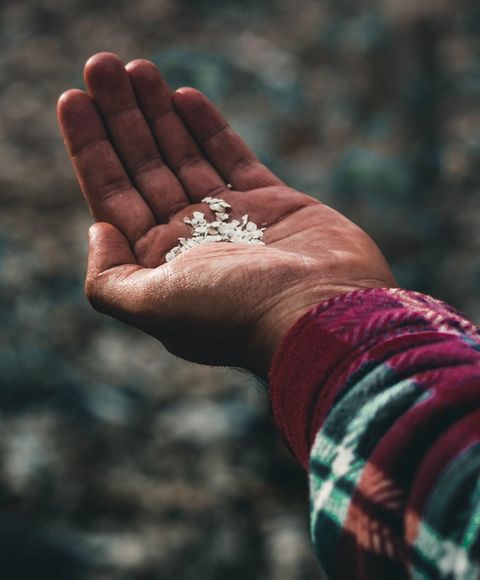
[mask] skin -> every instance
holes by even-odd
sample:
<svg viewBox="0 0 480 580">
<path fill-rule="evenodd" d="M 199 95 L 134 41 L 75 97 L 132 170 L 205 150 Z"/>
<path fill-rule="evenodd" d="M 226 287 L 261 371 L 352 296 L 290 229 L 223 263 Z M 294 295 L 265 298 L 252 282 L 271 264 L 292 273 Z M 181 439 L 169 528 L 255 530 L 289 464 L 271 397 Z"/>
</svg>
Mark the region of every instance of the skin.
<svg viewBox="0 0 480 580">
<path fill-rule="evenodd" d="M 155 336 L 171 353 L 194 362 L 246 368 L 267 381 L 272 359 L 289 328 L 310 308 L 324 300 L 353 290 L 397 285 L 380 250 L 365 232 L 332 208 L 289 187 L 263 165 L 203 93 L 188 87 L 172 92 L 153 63 L 138 59 L 126 65 L 113 53 L 99 53 L 88 60 L 84 70 L 87 93 L 73 88 L 62 94 L 58 102 L 58 118 L 68 152 L 85 199 L 97 223 L 90 228 L 88 269 L 85 286 L 86 294 L 94 308 Z M 231 217 L 237 218 L 247 213 L 252 221 L 267 228 L 264 236 L 265 246 L 219 243 L 207 244 L 190 250 L 166 264 L 164 255 L 178 243 L 178 237 L 190 237 L 191 228 L 182 219 L 200 210 L 213 219 L 207 205 L 200 200 L 206 196 L 221 197 L 232 205 Z"/>
</svg>

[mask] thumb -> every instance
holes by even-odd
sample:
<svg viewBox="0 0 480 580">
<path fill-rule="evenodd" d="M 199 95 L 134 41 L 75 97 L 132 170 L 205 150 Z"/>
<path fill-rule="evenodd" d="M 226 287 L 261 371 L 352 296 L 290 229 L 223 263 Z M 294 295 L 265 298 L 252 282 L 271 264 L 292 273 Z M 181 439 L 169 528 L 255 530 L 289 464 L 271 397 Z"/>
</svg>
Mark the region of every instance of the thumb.
<svg viewBox="0 0 480 580">
<path fill-rule="evenodd" d="M 88 299 L 95 309 L 123 319 L 134 307 L 138 308 L 137 299 L 139 286 L 144 286 L 139 277 L 147 271 L 136 263 L 136 259 L 125 236 L 116 228 L 112 225 L 107 223 L 96 223 L 89 229 L 89 250 L 87 272 L 85 284 L 85 292 Z"/>
<path fill-rule="evenodd" d="M 89 230 L 89 246 L 88 269 L 87 279 L 89 275 L 95 276 L 105 271 L 118 266 L 128 264 L 136 264 L 136 259 L 131 250 L 129 243 L 125 237 L 117 228 L 110 224 L 100 222 L 91 226 Z"/>
</svg>

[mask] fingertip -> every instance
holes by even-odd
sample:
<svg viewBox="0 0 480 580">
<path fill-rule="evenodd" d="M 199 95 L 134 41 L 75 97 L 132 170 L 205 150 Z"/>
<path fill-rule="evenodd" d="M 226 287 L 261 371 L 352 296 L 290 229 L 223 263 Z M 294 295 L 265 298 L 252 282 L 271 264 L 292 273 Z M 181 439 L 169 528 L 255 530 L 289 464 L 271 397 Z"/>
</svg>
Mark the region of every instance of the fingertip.
<svg viewBox="0 0 480 580">
<path fill-rule="evenodd" d="M 115 65 L 119 63 L 124 64 L 118 55 L 112 52 L 103 51 L 95 54 L 88 58 L 85 64 L 85 69 L 89 70 L 98 66 L 111 65 Z"/>
<path fill-rule="evenodd" d="M 121 232 L 113 225 L 105 222 L 99 222 L 91 225 L 88 232 L 89 240 L 89 272 L 95 273 L 104 271 L 119 265 L 128 264 L 135 264 L 136 260 L 131 250 L 129 242 Z"/>
<path fill-rule="evenodd" d="M 74 98 L 76 93 L 79 92 L 83 92 L 79 89 L 69 89 L 60 94 L 58 98 L 57 103 L 58 105 L 62 105 L 66 103 L 72 98 Z"/>
<path fill-rule="evenodd" d="M 175 107 L 186 119 L 191 117 L 200 118 L 210 118 L 212 115 L 212 111 L 215 116 L 219 116 L 219 112 L 216 108 L 202 92 L 195 88 L 191 87 L 181 87 L 174 92 L 172 97 Z"/>
<path fill-rule="evenodd" d="M 91 241 L 94 242 L 101 238 L 109 237 L 117 235 L 124 237 L 123 235 L 116 227 L 109 223 L 105 222 L 96 222 L 89 227 L 88 234 Z"/>
<path fill-rule="evenodd" d="M 157 66 L 151 61 L 144 59 L 135 59 L 127 64 L 125 67 L 132 84 L 137 91 L 151 93 L 159 93 L 163 95 L 167 94 L 170 95 L 171 91 L 166 82 L 163 78 Z"/>
<path fill-rule="evenodd" d="M 222 114 L 214 104 L 200 91 L 192 87 L 182 87 L 173 93 L 173 100 L 175 108 L 194 136 L 201 141 L 217 131 L 227 127 L 228 123 Z"/>
<path fill-rule="evenodd" d="M 205 97 L 202 92 L 195 88 L 186 86 L 187 87 L 181 87 L 175 90 L 172 97 L 176 100 L 179 100 L 183 102 L 188 101 L 194 100 L 205 99 Z"/>
<path fill-rule="evenodd" d="M 89 227 L 88 234 L 89 242 L 94 243 L 99 234 L 100 236 L 101 224 L 99 223 L 94 223 Z"/>
<path fill-rule="evenodd" d="M 129 73 L 134 74 L 138 71 L 153 71 L 157 73 L 159 72 L 158 68 L 153 62 L 146 59 L 140 59 L 135 59 L 128 62 L 125 66 L 126 69 Z"/>
<path fill-rule="evenodd" d="M 186 86 L 182 87 L 179 87 L 179 88 L 175 90 L 175 94 L 184 94 L 190 92 L 188 91 L 192 91 L 196 90 L 192 87 Z"/>
<path fill-rule="evenodd" d="M 96 248 L 99 244 L 99 240 L 101 237 L 101 229 L 100 224 L 96 223 L 89 227 L 88 232 L 88 243 L 90 255 L 95 252 Z"/>
<path fill-rule="evenodd" d="M 171 90 L 168 84 L 162 76 L 157 66 L 151 61 L 144 59 L 137 59 L 128 63 L 125 68 L 127 74 L 136 96 L 138 102 L 146 115 L 155 118 L 161 113 L 172 109 Z"/>
<path fill-rule="evenodd" d="M 71 156 L 78 147 L 79 133 L 91 124 L 92 110 L 94 106 L 90 97 L 87 93 L 79 89 L 70 89 L 61 94 L 57 103 L 57 119 L 65 140 L 65 144 Z"/>
<path fill-rule="evenodd" d="M 71 106 L 86 98 L 89 99 L 88 94 L 84 91 L 80 89 L 75 88 L 73 89 L 69 89 L 63 92 L 59 97 L 57 101 L 57 111 L 62 114 L 65 111 Z"/>
<path fill-rule="evenodd" d="M 88 59 L 85 64 L 84 69 L 84 79 L 88 88 L 94 82 L 100 80 L 107 75 L 115 74 L 124 69 L 124 64 L 120 57 L 114 53 L 110 52 L 99 52 Z"/>
</svg>

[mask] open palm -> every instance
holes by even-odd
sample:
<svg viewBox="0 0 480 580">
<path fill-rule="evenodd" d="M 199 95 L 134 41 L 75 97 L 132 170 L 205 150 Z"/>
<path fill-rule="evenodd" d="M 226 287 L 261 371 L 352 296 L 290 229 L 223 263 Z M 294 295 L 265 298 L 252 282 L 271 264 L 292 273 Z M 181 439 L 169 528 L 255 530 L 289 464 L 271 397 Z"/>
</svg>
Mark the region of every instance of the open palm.
<svg viewBox="0 0 480 580">
<path fill-rule="evenodd" d="M 81 188 L 97 222 L 92 231 L 86 291 L 95 307 L 155 335 L 174 353 L 188 359 L 211 364 L 227 364 L 247 367 L 265 377 L 272 356 L 286 330 L 310 307 L 324 299 L 358 288 L 396 285 L 382 255 L 369 236 L 342 215 L 314 199 L 288 187 L 262 164 L 204 95 L 193 89 L 181 89 L 173 94 L 153 64 L 141 59 L 126 66 L 112 53 L 100 53 L 88 61 L 84 71 L 88 92 L 69 90 L 59 99 L 59 120 Z M 183 220 L 195 211 L 210 212 L 201 200 L 207 196 L 220 197 L 230 203 L 232 218 L 248 214 L 251 221 L 266 227 L 263 246 L 223 243 L 206 244 L 190 250 L 167 264 L 164 257 L 178 242 L 179 237 L 190 237 L 191 229 Z"/>
</svg>

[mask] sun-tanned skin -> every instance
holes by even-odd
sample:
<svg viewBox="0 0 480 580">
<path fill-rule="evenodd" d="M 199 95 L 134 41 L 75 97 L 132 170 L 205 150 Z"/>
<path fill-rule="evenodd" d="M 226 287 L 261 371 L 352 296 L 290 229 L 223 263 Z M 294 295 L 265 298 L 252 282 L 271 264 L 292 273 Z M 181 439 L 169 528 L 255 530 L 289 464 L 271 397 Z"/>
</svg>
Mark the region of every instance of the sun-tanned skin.
<svg viewBox="0 0 480 580">
<path fill-rule="evenodd" d="M 136 60 L 125 65 L 115 54 L 101 53 L 92 57 L 85 65 L 86 92 L 75 89 L 65 92 L 58 101 L 59 121 L 80 186 L 97 223 L 91 228 L 86 293 L 95 308 L 158 337 L 169 351 L 185 359 L 208 364 L 244 367 L 266 380 L 272 359 L 285 333 L 308 308 L 328 298 L 357 289 L 397 286 L 383 255 L 367 234 L 339 213 L 311 197 L 291 189 L 262 164 L 203 93 L 189 87 L 172 93 L 155 66 L 147 60 Z M 267 228 L 264 236 L 265 246 L 222 243 L 207 244 L 190 250 L 166 264 L 165 255 L 183 237 L 189 237 L 191 228 L 182 221 L 194 211 L 210 212 L 201 199 L 207 196 L 221 197 L 232 205 L 232 218 L 247 213 L 252 221 Z"/>
</svg>

